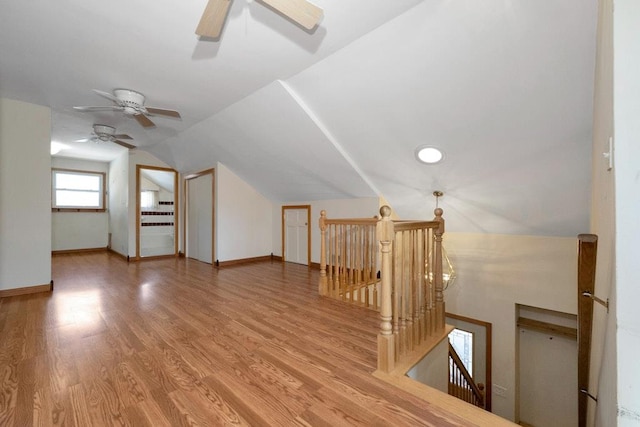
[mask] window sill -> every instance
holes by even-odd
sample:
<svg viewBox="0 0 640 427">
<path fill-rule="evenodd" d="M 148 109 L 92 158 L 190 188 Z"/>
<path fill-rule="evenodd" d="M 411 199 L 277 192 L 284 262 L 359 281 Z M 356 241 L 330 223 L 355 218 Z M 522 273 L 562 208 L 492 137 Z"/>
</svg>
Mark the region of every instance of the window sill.
<svg viewBox="0 0 640 427">
<path fill-rule="evenodd" d="M 52 212 L 88 212 L 95 213 L 106 212 L 106 209 L 102 208 L 52 208 Z"/>
</svg>

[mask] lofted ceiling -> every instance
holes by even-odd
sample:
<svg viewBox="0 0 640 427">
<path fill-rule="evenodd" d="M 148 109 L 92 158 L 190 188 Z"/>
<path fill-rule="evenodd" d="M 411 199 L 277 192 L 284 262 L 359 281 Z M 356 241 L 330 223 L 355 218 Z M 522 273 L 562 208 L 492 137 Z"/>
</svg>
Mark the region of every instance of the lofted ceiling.
<svg viewBox="0 0 640 427">
<path fill-rule="evenodd" d="M 133 137 L 132 143 L 186 174 L 210 168 L 220 161 L 275 203 L 383 195 L 402 218 L 430 218 L 434 207 L 433 190 L 442 190 L 447 230 L 507 234 L 574 236 L 589 229 L 593 94 L 596 39 L 597 0 L 348 0 L 314 0 L 324 11 L 323 19 L 315 30 L 306 31 L 258 1 L 234 0 L 219 40 L 200 40 L 194 33 L 207 0 L 183 2 L 165 1 L 31 0 L 0 3 L 0 96 L 52 107 L 52 139 L 70 147 L 57 155 L 109 161 L 127 150 L 112 143 L 73 142 L 91 135 L 93 123 L 107 124 Z M 115 88 L 130 88 L 146 94 L 148 106 L 179 110 L 183 118 L 152 117 L 157 126 L 148 130 L 120 112 L 82 113 L 71 108 L 78 105 L 112 105 L 92 92 L 93 88 L 109 92 Z M 419 145 L 432 145 L 443 149 L 446 158 L 436 166 L 417 163 L 414 152 Z"/>
</svg>

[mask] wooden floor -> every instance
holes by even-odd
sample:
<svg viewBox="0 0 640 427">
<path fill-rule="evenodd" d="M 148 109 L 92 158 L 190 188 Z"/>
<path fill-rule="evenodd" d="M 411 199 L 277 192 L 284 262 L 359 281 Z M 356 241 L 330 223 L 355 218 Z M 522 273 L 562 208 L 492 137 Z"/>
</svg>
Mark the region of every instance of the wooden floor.
<svg viewBox="0 0 640 427">
<path fill-rule="evenodd" d="M 62 425 L 74 426 L 129 425 L 133 426 L 234 425 L 275 426 L 302 425 L 325 426 L 353 425 L 446 426 L 471 424 L 371 376 L 376 364 L 376 332 L 379 322 L 377 313 L 317 296 L 318 272 L 299 265 L 267 262 L 219 269 L 193 260 L 171 259 L 130 263 L 107 253 L 55 256 L 53 257 L 54 292 L 0 299 L 0 426 Z"/>
</svg>

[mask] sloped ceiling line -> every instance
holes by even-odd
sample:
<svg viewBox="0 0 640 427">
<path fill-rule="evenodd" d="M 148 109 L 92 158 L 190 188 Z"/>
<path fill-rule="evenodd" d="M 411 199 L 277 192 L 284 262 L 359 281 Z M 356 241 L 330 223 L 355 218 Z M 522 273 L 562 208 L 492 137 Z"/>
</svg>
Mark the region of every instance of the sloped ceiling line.
<svg viewBox="0 0 640 427">
<path fill-rule="evenodd" d="M 331 143 L 335 148 L 355 171 L 371 189 L 376 194 L 380 197 L 381 193 L 369 178 L 356 163 L 333 135 L 328 128 L 305 102 L 294 89 L 283 80 L 278 80 L 278 82 L 288 93 L 291 97 L 300 107 L 310 119 Z"/>
</svg>

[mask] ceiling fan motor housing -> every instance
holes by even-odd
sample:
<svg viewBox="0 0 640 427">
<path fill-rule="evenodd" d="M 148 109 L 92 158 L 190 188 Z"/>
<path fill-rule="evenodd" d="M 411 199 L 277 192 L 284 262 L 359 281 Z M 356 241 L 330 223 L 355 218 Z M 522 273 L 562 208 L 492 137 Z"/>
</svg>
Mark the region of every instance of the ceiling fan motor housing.
<svg viewBox="0 0 640 427">
<path fill-rule="evenodd" d="M 124 113 L 130 115 L 139 114 L 144 111 L 145 96 L 138 92 L 132 90 L 126 89 L 115 89 L 113 92 L 115 97 L 118 99 L 121 106 L 124 107 Z"/>
<path fill-rule="evenodd" d="M 95 133 L 101 141 L 106 141 L 110 140 L 111 136 L 115 134 L 115 128 L 107 125 L 98 124 L 94 124 L 93 128 Z"/>
</svg>

